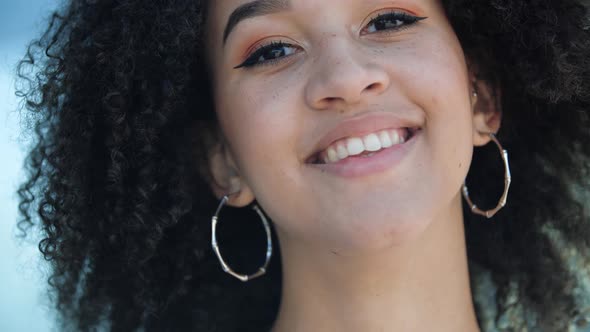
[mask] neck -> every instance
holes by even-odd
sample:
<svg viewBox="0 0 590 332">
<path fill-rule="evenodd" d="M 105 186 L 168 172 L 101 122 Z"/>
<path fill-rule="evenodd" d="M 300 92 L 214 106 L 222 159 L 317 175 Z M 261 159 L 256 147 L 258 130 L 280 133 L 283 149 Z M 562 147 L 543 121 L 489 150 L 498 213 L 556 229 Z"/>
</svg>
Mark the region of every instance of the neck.
<svg viewBox="0 0 590 332">
<path fill-rule="evenodd" d="M 278 317 L 272 332 L 311 331 L 454 331 L 479 331 L 472 301 L 469 281 L 460 196 L 454 199 L 452 209 L 437 217 L 419 237 L 406 242 L 366 256 L 346 257 L 336 255 L 326 248 L 316 247 L 283 241 L 284 237 L 277 231 L 281 244 L 283 267 L 283 282 L 282 299 Z"/>
</svg>

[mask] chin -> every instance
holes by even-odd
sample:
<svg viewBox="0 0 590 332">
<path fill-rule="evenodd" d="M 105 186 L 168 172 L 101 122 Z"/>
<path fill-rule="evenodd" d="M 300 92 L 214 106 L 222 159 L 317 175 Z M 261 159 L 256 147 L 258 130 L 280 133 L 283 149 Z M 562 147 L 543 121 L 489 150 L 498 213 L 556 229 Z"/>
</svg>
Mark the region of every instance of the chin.
<svg viewBox="0 0 590 332">
<path fill-rule="evenodd" d="M 423 234 L 430 224 L 431 218 L 424 216 L 413 216 L 409 214 L 382 215 L 378 216 L 373 214 L 369 216 L 352 219 L 342 219 L 336 224 L 332 224 L 333 227 L 327 231 L 328 242 L 331 246 L 340 249 L 343 254 L 374 253 L 388 249 L 397 246 L 401 246 L 416 240 Z"/>
</svg>

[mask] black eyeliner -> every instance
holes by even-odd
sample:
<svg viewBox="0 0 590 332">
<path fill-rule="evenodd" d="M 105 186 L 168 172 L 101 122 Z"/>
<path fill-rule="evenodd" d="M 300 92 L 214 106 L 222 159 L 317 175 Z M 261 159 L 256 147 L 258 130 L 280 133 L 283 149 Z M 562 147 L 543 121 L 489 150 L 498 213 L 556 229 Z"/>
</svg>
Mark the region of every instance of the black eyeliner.
<svg viewBox="0 0 590 332">
<path fill-rule="evenodd" d="M 376 16 L 370 20 L 368 24 L 374 23 L 376 20 L 385 18 L 394 19 L 398 19 L 407 21 L 407 23 L 412 24 L 417 22 L 429 18 L 427 17 L 415 16 L 404 12 L 392 11 L 393 12 L 384 13 L 380 13 Z"/>
<path fill-rule="evenodd" d="M 260 57 L 263 53 L 270 48 L 275 47 L 280 47 L 291 46 L 291 44 L 281 41 L 277 42 L 273 41 L 269 43 L 261 46 L 256 49 L 245 61 L 238 65 L 232 68 L 237 69 L 247 67 L 255 66 L 260 65 L 263 63 L 257 64 L 254 59 Z M 271 59 L 263 62 L 264 64 L 273 62 L 273 60 L 279 60 L 277 59 Z"/>
<path fill-rule="evenodd" d="M 368 26 L 373 24 L 376 25 L 382 20 L 398 20 L 404 23 L 398 27 L 391 28 L 375 31 L 375 33 L 393 33 L 401 31 L 410 28 L 415 24 L 420 21 L 428 18 L 429 17 L 415 16 L 407 13 L 407 12 L 392 10 L 393 11 L 379 13 L 372 18 L 365 26 L 364 30 Z"/>
</svg>

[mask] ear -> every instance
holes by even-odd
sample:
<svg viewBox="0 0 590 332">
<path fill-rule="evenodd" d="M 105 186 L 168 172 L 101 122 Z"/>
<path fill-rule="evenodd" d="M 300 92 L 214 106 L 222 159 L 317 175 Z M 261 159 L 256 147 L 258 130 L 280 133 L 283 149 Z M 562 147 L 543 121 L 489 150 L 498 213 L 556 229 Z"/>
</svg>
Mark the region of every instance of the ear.
<svg viewBox="0 0 590 332">
<path fill-rule="evenodd" d="M 483 146 L 487 144 L 491 141 L 489 134 L 498 132 L 500 128 L 502 118 L 500 92 L 497 88 L 487 81 L 476 79 L 474 74 L 471 81 L 473 90 L 471 97 L 473 113 L 473 140 L 474 146 Z"/>
<path fill-rule="evenodd" d="M 255 197 L 252 191 L 240 175 L 232 154 L 226 143 L 219 143 L 210 149 L 208 162 L 210 177 L 210 186 L 215 196 L 219 199 L 226 195 L 229 195 L 227 205 L 238 207 L 242 207 L 247 205 L 254 201 Z"/>
</svg>

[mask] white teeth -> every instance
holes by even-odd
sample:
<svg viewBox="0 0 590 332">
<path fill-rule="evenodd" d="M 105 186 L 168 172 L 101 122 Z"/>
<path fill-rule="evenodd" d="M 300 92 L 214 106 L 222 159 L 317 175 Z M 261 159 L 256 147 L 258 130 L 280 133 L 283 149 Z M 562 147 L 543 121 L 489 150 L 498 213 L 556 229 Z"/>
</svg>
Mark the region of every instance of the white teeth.
<svg viewBox="0 0 590 332">
<path fill-rule="evenodd" d="M 362 139 L 358 138 L 348 138 L 346 142 L 346 147 L 350 156 L 361 154 L 365 149 Z"/>
<path fill-rule="evenodd" d="M 383 148 L 387 148 L 392 146 L 393 144 L 393 142 L 391 140 L 390 135 L 385 131 L 383 131 L 379 133 L 379 139 Z"/>
<path fill-rule="evenodd" d="M 391 129 L 389 130 L 383 130 L 376 133 L 369 134 L 361 138 L 357 137 L 351 137 L 340 140 L 326 149 L 320 156 L 321 160 L 325 163 L 335 163 L 348 157 L 358 155 L 366 151 L 371 153 L 366 155 L 369 156 L 382 149 L 388 148 L 395 145 L 405 143 L 406 139 L 405 136 L 407 133 L 406 129 Z"/>
<path fill-rule="evenodd" d="M 391 140 L 393 145 L 399 144 L 400 142 L 400 136 L 397 131 L 393 130 L 390 130 L 389 133 Z"/>
<path fill-rule="evenodd" d="M 337 162 L 339 159 L 336 151 L 333 147 L 329 147 L 327 151 L 328 160 L 331 162 Z"/>
<path fill-rule="evenodd" d="M 375 134 L 369 134 L 362 139 L 364 144 L 365 150 L 372 152 L 380 150 L 382 148 L 381 143 L 378 136 Z"/>
<path fill-rule="evenodd" d="M 336 148 L 337 154 L 337 155 L 340 160 L 348 157 L 349 155 L 348 151 L 345 145 L 341 143 L 339 143 Z"/>
</svg>

